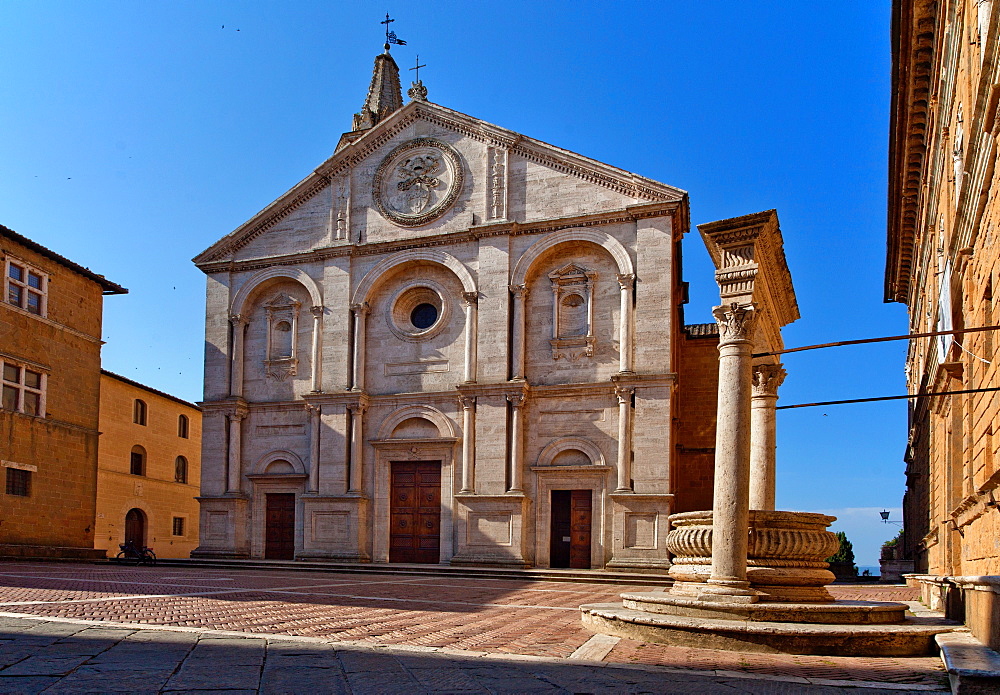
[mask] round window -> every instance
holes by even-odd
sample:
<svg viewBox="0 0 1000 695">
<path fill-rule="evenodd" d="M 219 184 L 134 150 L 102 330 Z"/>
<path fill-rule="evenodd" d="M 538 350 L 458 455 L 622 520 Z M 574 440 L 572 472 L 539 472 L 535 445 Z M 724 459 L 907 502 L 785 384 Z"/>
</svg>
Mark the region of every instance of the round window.
<svg viewBox="0 0 1000 695">
<path fill-rule="evenodd" d="M 389 326 L 397 336 L 406 340 L 422 340 L 438 333 L 447 322 L 448 304 L 441 299 L 445 290 L 425 281 L 417 286 L 411 286 L 400 290 L 390 303 L 388 311 Z"/>
<path fill-rule="evenodd" d="M 432 304 L 424 302 L 416 306 L 411 313 L 410 320 L 414 327 L 421 330 L 429 328 L 435 323 L 438 317 L 438 309 Z"/>
</svg>

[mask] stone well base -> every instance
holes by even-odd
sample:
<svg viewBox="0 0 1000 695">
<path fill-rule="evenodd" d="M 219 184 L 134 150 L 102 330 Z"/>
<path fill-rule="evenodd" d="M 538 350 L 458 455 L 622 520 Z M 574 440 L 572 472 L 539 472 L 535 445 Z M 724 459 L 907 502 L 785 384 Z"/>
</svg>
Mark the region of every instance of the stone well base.
<svg viewBox="0 0 1000 695">
<path fill-rule="evenodd" d="M 661 592 L 622 593 L 622 606 L 627 609 L 674 616 L 708 619 L 820 624 L 882 625 L 903 623 L 908 605 L 902 603 L 882 602 L 840 601 L 829 603 L 728 603 L 708 602 L 669 595 Z"/>
<path fill-rule="evenodd" d="M 902 623 L 891 625 L 857 624 L 843 625 L 748 621 L 743 619 L 710 619 L 633 610 L 618 604 L 592 604 L 581 606 L 583 625 L 596 632 L 644 641 L 691 647 L 762 653 L 778 653 L 849 656 L 920 656 L 934 653 L 934 635 L 953 630 L 956 624 L 947 620 L 908 619 Z"/>
</svg>

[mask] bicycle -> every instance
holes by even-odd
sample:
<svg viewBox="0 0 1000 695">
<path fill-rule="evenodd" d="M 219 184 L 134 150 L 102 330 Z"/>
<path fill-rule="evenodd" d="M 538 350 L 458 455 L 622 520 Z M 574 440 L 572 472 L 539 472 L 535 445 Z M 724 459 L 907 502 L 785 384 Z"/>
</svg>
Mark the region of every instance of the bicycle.
<svg viewBox="0 0 1000 695">
<path fill-rule="evenodd" d="M 129 541 L 128 542 L 119 544 L 120 550 L 115 559 L 118 564 L 123 564 L 131 561 L 134 565 L 145 564 L 150 564 L 155 565 L 157 561 L 155 554 L 151 548 L 147 547 L 137 548 L 133 542 Z"/>
</svg>

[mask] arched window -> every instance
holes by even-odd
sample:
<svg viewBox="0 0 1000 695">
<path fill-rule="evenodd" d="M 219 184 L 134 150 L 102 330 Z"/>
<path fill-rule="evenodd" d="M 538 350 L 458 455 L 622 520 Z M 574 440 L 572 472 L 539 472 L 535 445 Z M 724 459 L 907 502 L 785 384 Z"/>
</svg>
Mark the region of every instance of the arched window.
<svg viewBox="0 0 1000 695">
<path fill-rule="evenodd" d="M 178 456 L 175 461 L 175 472 L 174 481 L 180 483 L 187 483 L 188 475 L 188 462 L 184 456 Z"/>
<path fill-rule="evenodd" d="M 189 420 L 187 416 L 181 413 L 178 418 L 178 436 L 185 439 L 189 437 Z"/>
<path fill-rule="evenodd" d="M 145 426 L 147 423 L 147 406 L 145 402 L 140 399 L 135 399 L 134 404 L 134 414 L 133 423 Z"/>
<path fill-rule="evenodd" d="M 130 473 L 134 475 L 145 475 L 146 463 L 146 450 L 141 446 L 137 445 L 132 447 L 130 455 Z"/>
</svg>

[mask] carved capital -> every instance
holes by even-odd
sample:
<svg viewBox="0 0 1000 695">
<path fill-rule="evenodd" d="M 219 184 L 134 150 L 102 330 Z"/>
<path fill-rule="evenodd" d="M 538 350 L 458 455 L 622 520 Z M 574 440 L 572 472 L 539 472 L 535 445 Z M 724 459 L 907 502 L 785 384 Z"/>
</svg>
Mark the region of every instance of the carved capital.
<svg viewBox="0 0 1000 695">
<path fill-rule="evenodd" d="M 528 293 L 526 285 L 523 284 L 519 285 L 510 285 L 509 289 L 516 299 L 518 298 L 522 300 L 522 301 L 526 301 Z"/>
<path fill-rule="evenodd" d="M 463 292 L 462 295 L 463 303 L 467 306 L 478 305 L 479 293 L 480 292 L 474 291 L 472 292 Z"/>
<path fill-rule="evenodd" d="M 305 409 L 311 416 L 316 417 L 321 414 L 321 405 L 315 404 L 305 403 L 304 406 Z"/>
<path fill-rule="evenodd" d="M 756 313 L 754 304 L 741 305 L 735 302 L 730 304 L 718 306 L 713 309 L 713 314 L 717 321 L 720 332 L 720 343 L 732 341 L 751 340 L 752 338 Z"/>
<path fill-rule="evenodd" d="M 231 421 L 238 423 L 247 417 L 248 411 L 242 409 L 238 409 L 230 415 Z"/>
<path fill-rule="evenodd" d="M 367 409 L 368 405 L 365 403 L 360 403 L 356 404 L 346 405 L 347 410 L 355 417 L 361 416 Z"/>
<path fill-rule="evenodd" d="M 476 402 L 476 398 L 472 396 L 460 396 L 459 399 L 462 406 L 464 410 L 470 410 L 474 409 Z"/>
<path fill-rule="evenodd" d="M 631 386 L 615 386 L 615 393 L 618 399 L 619 404 L 630 403 L 635 390 L 635 388 Z"/>
<path fill-rule="evenodd" d="M 309 308 L 311 313 L 316 319 L 322 317 L 325 312 L 325 308 L 322 306 L 313 306 Z"/>
<path fill-rule="evenodd" d="M 513 408 L 521 408 L 524 404 L 525 400 L 525 396 L 522 394 L 508 394 L 506 397 L 511 404 Z"/>
<path fill-rule="evenodd" d="M 367 315 L 370 311 L 370 306 L 367 301 L 362 303 L 352 304 L 350 306 L 351 311 L 358 315 L 362 316 Z"/>
<path fill-rule="evenodd" d="M 248 324 L 249 320 L 248 318 L 241 314 L 232 314 L 229 318 L 230 323 L 235 327 L 240 326 L 244 326 Z"/>
<path fill-rule="evenodd" d="M 630 291 L 634 286 L 635 278 L 635 274 L 617 274 L 617 279 L 619 283 L 621 290 L 626 291 Z"/>
<path fill-rule="evenodd" d="M 780 364 L 756 365 L 753 370 L 752 391 L 753 397 L 777 397 L 777 389 L 782 383 L 787 373 Z"/>
</svg>

